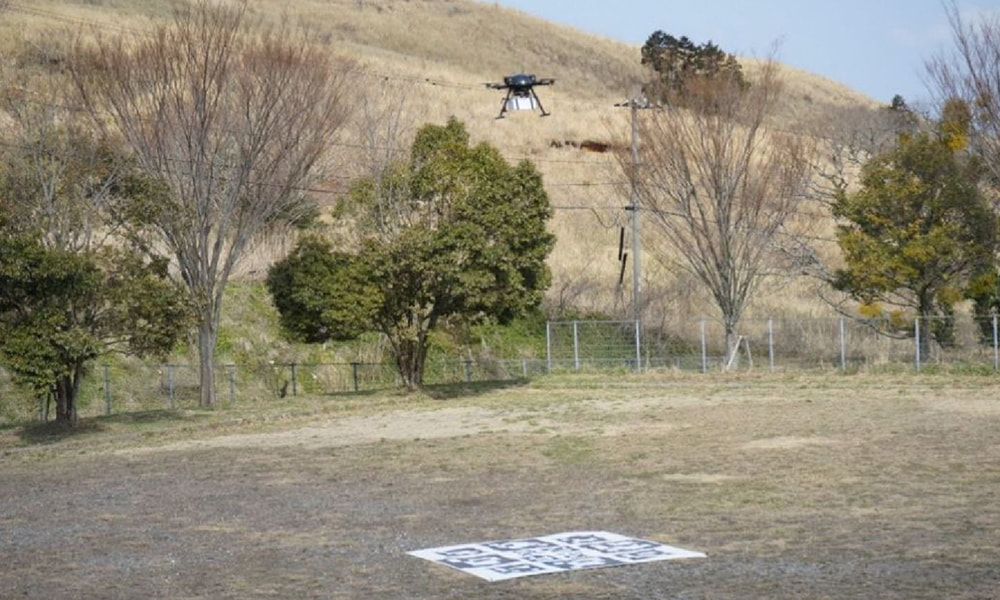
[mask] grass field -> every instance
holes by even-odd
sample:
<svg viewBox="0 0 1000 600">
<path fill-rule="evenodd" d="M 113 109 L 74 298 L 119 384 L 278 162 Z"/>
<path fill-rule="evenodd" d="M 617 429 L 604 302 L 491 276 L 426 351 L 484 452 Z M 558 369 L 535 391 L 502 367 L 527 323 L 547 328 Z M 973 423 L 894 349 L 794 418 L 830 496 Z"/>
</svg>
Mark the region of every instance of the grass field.
<svg viewBox="0 0 1000 600">
<path fill-rule="evenodd" d="M 392 393 L 300 398 L 207 411 L 163 412 L 84 421 L 72 435 L 48 428 L 0 429 L 0 597 L 19 598 L 997 598 L 1000 593 L 1000 381 L 992 377 L 830 375 L 709 377 L 679 374 L 660 375 L 551 377 L 510 385 L 436 388 L 415 396 Z M 491 584 L 405 555 L 409 550 L 458 543 L 539 535 L 572 530 L 607 530 L 705 552 L 709 558 L 580 572 Z"/>
</svg>

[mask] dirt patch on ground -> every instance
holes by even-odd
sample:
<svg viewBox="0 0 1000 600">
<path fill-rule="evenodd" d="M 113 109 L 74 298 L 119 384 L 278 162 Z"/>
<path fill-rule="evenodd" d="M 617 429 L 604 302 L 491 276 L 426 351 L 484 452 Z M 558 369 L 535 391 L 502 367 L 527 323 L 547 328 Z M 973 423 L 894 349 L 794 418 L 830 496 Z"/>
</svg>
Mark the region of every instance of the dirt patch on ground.
<svg viewBox="0 0 1000 600">
<path fill-rule="evenodd" d="M 924 401 L 924 406 L 933 411 L 950 412 L 956 412 L 976 416 L 995 417 L 1000 416 L 1000 402 L 995 398 L 982 397 L 972 398 L 952 398 L 944 397 Z"/>
<path fill-rule="evenodd" d="M 798 437 L 775 437 L 766 439 L 754 440 L 743 445 L 742 448 L 749 450 L 789 450 L 811 446 L 833 446 L 839 443 L 835 440 L 813 437 L 808 438 Z"/>
<path fill-rule="evenodd" d="M 89 443 L 48 442 L 43 452 L 27 449 L 0 462 L 3 499 L 0 510 L 0 595 L 6 598 L 361 598 L 606 599 L 689 598 L 995 598 L 1000 585 L 1000 506 L 994 501 L 1000 490 L 1000 416 L 934 410 L 924 405 L 927 390 L 845 379 L 702 382 L 625 378 L 596 390 L 546 381 L 526 389 L 364 415 L 325 416 L 323 423 L 270 432 L 203 434 L 165 444 L 135 440 L 111 450 L 99 436 Z M 606 530 L 708 553 L 706 559 L 577 572 L 490 584 L 406 555 L 419 548 L 580 530 Z M 1000 397 L 1000 387 L 977 391 Z M 955 398 L 970 393 L 956 385 Z"/>
<path fill-rule="evenodd" d="M 660 411 L 685 406 L 695 406 L 695 398 L 662 400 L 658 402 L 641 399 L 611 401 L 601 400 L 583 400 L 573 403 L 571 407 L 548 414 L 530 407 L 485 408 L 480 406 L 441 406 L 430 409 L 396 411 L 389 414 L 328 419 L 321 423 L 275 432 L 234 434 L 183 440 L 164 444 L 118 449 L 115 453 L 126 456 L 136 456 L 144 454 L 220 448 L 267 448 L 290 447 L 305 449 L 331 448 L 389 441 L 454 438 L 486 434 L 562 433 L 569 435 L 585 433 L 608 437 L 639 434 L 653 434 L 692 426 L 688 423 L 677 424 L 663 420 L 645 421 L 639 417 L 643 411 Z"/>
<path fill-rule="evenodd" d="M 733 481 L 738 478 L 729 475 L 700 473 L 687 473 L 685 474 L 667 474 L 663 475 L 663 479 L 670 482 L 702 484 L 722 484 Z"/>
<path fill-rule="evenodd" d="M 223 435 L 214 437 L 176 442 L 157 446 L 122 449 L 116 452 L 126 456 L 143 454 L 224 448 L 251 448 L 260 449 L 286 447 L 309 449 L 331 448 L 385 441 L 391 441 L 459 437 L 483 433 L 498 427 L 509 427 L 498 412 L 477 407 L 449 407 L 436 410 L 402 411 L 386 415 L 332 419 L 320 424 L 277 432 Z M 514 424 L 513 429 L 524 429 L 518 424 Z"/>
</svg>

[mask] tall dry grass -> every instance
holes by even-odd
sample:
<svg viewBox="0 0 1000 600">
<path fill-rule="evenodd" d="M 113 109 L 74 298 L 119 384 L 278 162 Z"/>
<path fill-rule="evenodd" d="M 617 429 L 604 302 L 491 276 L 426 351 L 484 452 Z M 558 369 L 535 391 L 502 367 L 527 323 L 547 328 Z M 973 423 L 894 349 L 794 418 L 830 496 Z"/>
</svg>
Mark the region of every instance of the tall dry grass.
<svg viewBox="0 0 1000 600">
<path fill-rule="evenodd" d="M 619 286 L 618 244 L 620 227 L 629 228 L 627 188 L 612 153 L 596 153 L 577 147 L 586 140 L 626 144 L 629 127 L 627 110 L 613 106 L 635 92 L 644 75 L 639 62 L 639 48 L 542 21 L 517 11 L 486 2 L 419 0 L 249 0 L 253 13 L 265 22 L 286 19 L 302 24 L 317 41 L 358 61 L 356 102 L 366 102 L 371 90 L 390 83 L 406 97 L 405 110 L 411 132 L 423 122 L 443 122 L 452 115 L 466 123 L 474 139 L 496 145 L 510 160 L 532 159 L 543 173 L 555 214 L 550 227 L 558 238 L 550 263 L 555 278 L 549 299 L 553 305 L 624 317 L 630 304 L 630 266 L 623 287 Z M 49 50 L 58 51 L 52 40 L 69 35 L 143 35 L 153 23 L 166 18 L 179 0 L 14 0 L 0 18 L 0 52 L 7 67 L 43 60 Z M 646 232 L 643 274 L 649 321 L 667 324 L 677 315 L 710 314 L 712 304 L 686 274 L 677 270 L 669 256 L 656 259 L 656 241 Z M 790 128 L 823 118 L 828 107 L 876 105 L 870 99 L 835 82 L 788 67 L 782 73 L 788 91 L 780 115 Z M 502 95 L 481 85 L 518 71 L 556 78 L 556 85 L 538 90 L 551 117 L 539 118 L 537 113 L 515 113 L 496 121 Z M 824 310 L 809 282 L 784 280 L 762 290 L 750 314 L 761 311 L 811 315 Z M 348 179 L 362 171 L 359 137 L 345 137 L 321 201 L 330 204 Z M 288 245 L 279 242 L 260 249 L 244 267 L 245 276 L 257 278 Z M 409 140 L 405 134 L 390 141 L 404 156 Z M 743 62 L 752 79 L 758 62 L 749 58 Z M 667 24 L 650 24 L 651 30 Z"/>
</svg>

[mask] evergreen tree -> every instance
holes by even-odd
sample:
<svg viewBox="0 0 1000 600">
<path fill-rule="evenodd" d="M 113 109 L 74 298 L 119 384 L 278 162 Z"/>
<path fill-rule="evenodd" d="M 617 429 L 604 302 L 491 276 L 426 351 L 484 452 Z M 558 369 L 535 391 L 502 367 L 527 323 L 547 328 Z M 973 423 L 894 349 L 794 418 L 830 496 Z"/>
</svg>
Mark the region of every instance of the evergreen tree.
<svg viewBox="0 0 1000 600">
<path fill-rule="evenodd" d="M 726 81 L 735 85 L 743 87 L 748 85 L 740 65 L 734 56 L 725 52 L 711 41 L 701 44 L 696 44 L 685 35 L 678 38 L 659 30 L 651 34 L 641 50 L 641 63 L 650 66 L 656 73 L 656 81 L 652 82 L 646 92 L 662 101 L 684 103 L 683 91 L 698 80 Z"/>
<path fill-rule="evenodd" d="M 166 261 L 150 262 L 127 250 L 106 248 L 80 252 L 46 248 L 40 240 L 24 235 L 0 235 L 0 360 L 13 374 L 17 383 L 32 390 L 42 398 L 50 394 L 56 398 L 57 421 L 70 423 L 76 420 L 78 394 L 82 380 L 93 360 L 110 350 L 142 356 L 167 353 L 185 332 L 189 311 L 185 294 L 168 280 Z"/>
<path fill-rule="evenodd" d="M 267 282 L 285 328 L 294 337 L 311 341 L 350 338 L 365 330 L 384 333 L 393 350 L 398 369 L 408 389 L 421 387 L 430 333 L 446 319 L 469 321 L 492 320 L 505 323 L 539 305 L 551 278 L 545 260 L 553 245 L 553 236 L 544 229 L 551 212 L 539 173 L 528 161 L 511 167 L 494 147 L 486 144 L 471 145 L 465 127 L 454 118 L 444 126 L 427 125 L 419 131 L 412 146 L 409 162 L 384 171 L 389 181 L 360 180 L 353 186 L 346 209 L 362 231 L 363 242 L 357 254 L 334 252 L 331 244 L 307 237 L 289 257 L 271 267 Z"/>
<path fill-rule="evenodd" d="M 991 262 L 997 221 L 977 186 L 983 172 L 977 160 L 967 159 L 956 151 L 956 137 L 948 132 L 951 125 L 944 123 L 940 133 L 901 137 L 895 149 L 870 161 L 862 169 L 860 189 L 853 193 L 842 193 L 833 206 L 834 214 L 840 221 L 837 236 L 847 266 L 836 273 L 835 287 L 874 307 L 883 303 L 913 311 L 928 323 L 935 340 L 942 345 L 951 344 L 953 307 L 962 297 L 971 279 Z"/>
</svg>

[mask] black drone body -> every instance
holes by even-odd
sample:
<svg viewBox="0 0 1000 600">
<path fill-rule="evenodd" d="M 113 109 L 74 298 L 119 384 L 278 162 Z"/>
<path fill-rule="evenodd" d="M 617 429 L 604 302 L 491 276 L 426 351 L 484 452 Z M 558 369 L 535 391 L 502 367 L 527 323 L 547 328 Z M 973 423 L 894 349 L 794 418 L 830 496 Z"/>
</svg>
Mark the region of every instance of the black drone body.
<svg viewBox="0 0 1000 600">
<path fill-rule="evenodd" d="M 555 84 L 555 79 L 548 78 L 538 79 L 534 74 L 517 74 L 504 77 L 503 83 L 487 83 L 486 87 L 491 89 L 508 90 L 502 102 L 498 119 L 503 117 L 508 110 L 533 110 L 537 107 L 541 112 L 541 116 L 547 116 L 551 113 L 546 112 L 534 90 L 534 86 L 545 86 Z"/>
</svg>

